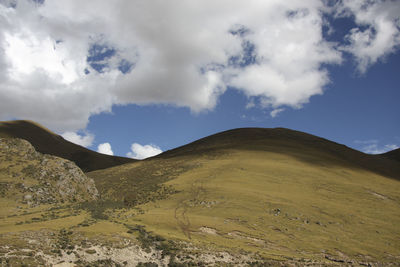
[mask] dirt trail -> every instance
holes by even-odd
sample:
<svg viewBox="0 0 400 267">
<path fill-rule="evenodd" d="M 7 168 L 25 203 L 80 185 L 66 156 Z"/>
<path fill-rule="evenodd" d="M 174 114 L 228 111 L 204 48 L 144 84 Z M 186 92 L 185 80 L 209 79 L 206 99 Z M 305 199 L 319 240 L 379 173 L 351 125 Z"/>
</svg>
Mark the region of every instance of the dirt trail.
<svg viewBox="0 0 400 267">
<path fill-rule="evenodd" d="M 174 216 L 176 220 L 178 225 L 181 229 L 184 234 L 191 240 L 191 232 L 196 232 L 193 230 L 191 230 L 191 225 L 190 220 L 188 214 L 188 210 L 193 207 L 205 200 L 206 195 L 206 191 L 204 188 L 203 183 L 197 180 L 193 183 L 189 192 L 189 197 L 178 202 L 176 209 L 175 207 L 175 212 Z"/>
</svg>

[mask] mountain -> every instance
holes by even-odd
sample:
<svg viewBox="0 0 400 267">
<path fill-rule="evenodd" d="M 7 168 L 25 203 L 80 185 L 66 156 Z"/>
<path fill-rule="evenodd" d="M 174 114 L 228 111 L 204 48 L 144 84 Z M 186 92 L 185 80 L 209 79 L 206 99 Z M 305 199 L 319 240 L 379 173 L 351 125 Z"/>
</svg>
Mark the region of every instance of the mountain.
<svg viewBox="0 0 400 267">
<path fill-rule="evenodd" d="M 336 266 L 344 265 L 383 266 L 398 265 L 400 241 L 400 168 L 398 161 L 390 155 L 368 155 L 328 140 L 305 133 L 282 128 L 269 129 L 255 128 L 244 128 L 222 132 L 147 159 L 85 173 L 94 182 L 99 195 L 98 200 L 47 204 L 31 207 L 20 198 L 13 199 L 9 186 L 3 186 L 4 195 L 0 195 L 0 260 L 10 265 L 41 265 L 74 264 L 78 266 L 292 266 Z M 19 163 L 28 153 L 21 153 L 20 158 L 10 158 L 10 173 L 12 178 L 20 172 Z M 24 173 L 28 180 L 37 173 Z M 3 164 L 0 160 L 0 174 L 4 172 Z"/>
<path fill-rule="evenodd" d="M 20 120 L 18 121 L 8 121 L 0 122 L 0 137 L 9 137 L 25 139 L 33 145 L 38 152 L 45 154 L 49 154 L 73 161 L 85 172 L 111 167 L 132 162 L 135 160 L 127 158 L 107 155 L 95 152 L 70 142 L 66 140 L 61 136 L 54 133 L 42 126 L 32 121 Z"/>
<path fill-rule="evenodd" d="M 175 149 L 163 153 L 157 156 L 159 158 L 166 158 L 194 154 L 211 153 L 214 151 L 233 148 L 238 149 L 246 149 L 275 152 L 288 154 L 300 160 L 307 161 L 311 160 L 315 164 L 321 161 L 325 163 L 336 162 L 356 168 L 366 169 L 380 174 L 400 180 L 400 165 L 396 162 L 387 160 L 387 159 L 400 160 L 400 148 L 380 155 L 372 155 L 363 153 L 332 141 L 309 134 L 284 128 L 264 129 L 266 128 L 240 128 L 226 131 L 209 136 Z M 324 154 L 322 158 L 317 157 L 311 158 L 318 154 Z"/>
<path fill-rule="evenodd" d="M 308 134 L 283 128 L 270 129 L 247 128 L 230 130 L 207 137 L 140 162 L 87 173 L 94 180 L 102 198 L 119 203 L 123 202 L 129 211 L 120 212 L 117 220 L 128 225 L 138 225 L 151 232 L 167 239 L 188 242 L 195 247 L 201 247 L 205 251 L 228 251 L 234 255 L 259 255 L 262 260 L 275 260 L 303 265 L 322 264 L 366 264 L 399 262 L 400 256 L 396 248 L 400 247 L 400 231 L 398 227 L 400 220 L 400 166 L 396 160 L 379 155 L 368 155 L 331 141 Z"/>
<path fill-rule="evenodd" d="M 111 197 L 120 200 L 124 197 L 130 198 L 133 194 L 137 199 L 142 193 L 148 197 L 147 190 L 147 186 L 151 187 L 156 183 L 164 182 L 191 168 L 193 161 L 202 158 L 217 158 L 221 155 L 229 154 L 233 151 L 241 153 L 252 151 L 256 153 L 268 153 L 281 154 L 289 157 L 293 160 L 299 161 L 317 168 L 330 168 L 341 167 L 370 172 L 400 181 L 400 163 L 384 155 L 374 155 L 366 154 L 329 140 L 301 132 L 283 128 L 266 129 L 262 128 L 240 128 L 226 131 L 209 136 L 183 146 L 167 151 L 152 158 L 146 159 L 139 165 L 129 165 L 119 168 L 111 168 L 107 170 L 95 172 L 89 174 L 97 179 L 96 183 L 103 191 L 103 196 L 111 196 L 109 192 L 115 195 Z M 123 182 L 120 182 L 118 177 L 131 177 Z M 150 175 L 150 171 L 159 175 Z M 137 188 L 137 192 L 131 188 Z"/>
</svg>

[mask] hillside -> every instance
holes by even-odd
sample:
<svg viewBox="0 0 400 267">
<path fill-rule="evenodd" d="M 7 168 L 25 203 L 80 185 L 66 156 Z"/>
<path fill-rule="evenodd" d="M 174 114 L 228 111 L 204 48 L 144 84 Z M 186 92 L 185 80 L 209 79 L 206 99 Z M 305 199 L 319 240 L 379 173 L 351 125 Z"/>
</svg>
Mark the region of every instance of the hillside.
<svg viewBox="0 0 400 267">
<path fill-rule="evenodd" d="M 328 140 L 304 133 L 281 128 L 271 129 L 248 128 L 231 130 L 207 137 L 148 159 L 85 173 L 94 181 L 99 194 L 97 200 L 77 203 L 69 201 L 37 205 L 29 209 L 6 194 L 1 198 L 3 212 L 0 218 L 0 261 L 13 265 L 39 265 L 114 266 L 337 266 L 345 265 L 382 266 L 398 265 L 400 261 L 400 198 L 399 163 L 392 158 L 381 155 L 368 155 Z M 19 173 L 19 158 L 9 158 L 11 165 L 10 173 Z M 36 179 L 36 172 L 24 174 L 25 179 Z"/>
<path fill-rule="evenodd" d="M 399 226 L 400 200 L 400 170 L 398 162 L 384 157 L 365 154 L 328 140 L 300 132 L 282 128 L 272 129 L 249 128 L 232 130 L 216 134 L 140 162 L 88 173 L 94 180 L 102 198 L 121 203 L 130 208 L 113 215 L 113 219 L 129 225 L 140 225 L 149 231 L 169 239 L 189 242 L 195 246 L 216 251 L 229 251 L 233 253 L 255 253 L 265 259 L 309 263 L 318 262 L 326 264 L 380 262 L 399 262 L 400 232 Z"/>
<path fill-rule="evenodd" d="M 296 158 L 296 159 L 316 164 L 321 161 L 325 164 L 340 162 L 339 164 L 350 166 L 354 168 L 366 169 L 380 174 L 400 180 L 400 165 L 392 160 L 400 161 L 400 148 L 380 155 L 374 155 L 366 154 L 326 139 L 298 131 L 282 128 L 267 129 L 263 128 L 243 128 L 230 130 L 212 135 L 175 149 L 167 151 L 157 156 L 159 158 L 169 158 L 179 156 L 183 156 L 201 154 L 226 149 L 246 149 L 284 153 Z M 320 161 L 316 156 L 316 153 L 325 155 Z M 328 156 L 328 159 L 323 158 Z"/>
<path fill-rule="evenodd" d="M 38 152 L 45 154 L 49 154 L 70 160 L 74 162 L 85 172 L 116 166 L 135 161 L 132 159 L 101 154 L 90 150 L 70 142 L 40 125 L 31 121 L 19 120 L 21 121 L 8 121 L 0 122 L 0 137 L 9 137 L 25 139 L 33 145 Z"/>
</svg>

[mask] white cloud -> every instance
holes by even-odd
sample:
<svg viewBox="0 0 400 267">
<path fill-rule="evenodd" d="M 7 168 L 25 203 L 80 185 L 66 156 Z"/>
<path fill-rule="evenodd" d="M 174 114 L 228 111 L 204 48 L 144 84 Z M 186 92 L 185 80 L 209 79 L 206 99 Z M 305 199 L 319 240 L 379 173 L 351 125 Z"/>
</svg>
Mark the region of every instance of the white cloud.
<svg viewBox="0 0 400 267">
<path fill-rule="evenodd" d="M 106 142 L 108 143 L 103 143 L 98 145 L 97 153 L 98 152 L 104 154 L 110 155 L 114 155 L 114 154 L 111 147 L 110 143 Z"/>
<path fill-rule="evenodd" d="M 281 112 L 282 112 L 286 109 L 282 108 L 277 108 L 279 109 L 275 109 L 270 112 L 271 117 L 274 118 Z"/>
<path fill-rule="evenodd" d="M 379 141 L 374 139 L 372 140 L 358 141 L 360 140 L 355 141 L 355 143 L 360 144 L 362 144 L 362 146 L 361 150 L 366 153 L 371 154 L 379 154 L 383 153 L 399 148 L 399 146 L 395 144 L 393 144 L 379 145 Z"/>
<path fill-rule="evenodd" d="M 343 50 L 350 52 L 354 55 L 358 63 L 358 68 L 361 73 L 365 73 L 369 66 L 370 66 L 386 56 L 396 51 L 400 45 L 400 1 L 376 1 L 354 0 L 344 0 L 337 7 L 338 16 L 355 16 L 355 20 L 357 27 L 353 28 L 347 36 L 349 44 L 343 47 Z"/>
<path fill-rule="evenodd" d="M 128 157 L 136 159 L 143 159 L 157 155 L 163 152 L 158 146 L 150 144 L 151 145 L 142 145 L 137 143 L 133 143 L 131 146 L 131 151 L 126 154 Z"/>
<path fill-rule="evenodd" d="M 389 144 L 384 146 L 386 147 L 384 148 L 389 149 L 387 151 L 395 150 L 396 149 L 400 148 L 398 145 L 394 144 Z"/>
<path fill-rule="evenodd" d="M 250 109 L 256 107 L 256 102 L 255 104 L 254 98 L 249 98 L 247 103 L 246 104 L 246 109 Z"/>
<path fill-rule="evenodd" d="M 64 139 L 65 139 L 73 143 L 80 145 L 84 147 L 87 147 L 91 146 L 94 140 L 94 135 L 89 133 L 86 133 L 81 135 L 75 132 L 66 132 L 61 135 Z"/>
<path fill-rule="evenodd" d="M 389 144 L 381 146 L 378 146 L 378 144 L 372 144 L 364 146 L 362 150 L 366 153 L 373 154 L 379 154 L 384 153 L 398 148 L 400 147 L 394 144 Z"/>
<path fill-rule="evenodd" d="M 213 0 L 189 1 L 126 1 L 122 0 L 108 1 L 46 0 L 41 6 L 33 1 L 19 0 L 14 8 L 2 2 L 0 9 L 0 119 L 10 117 L 35 120 L 56 131 L 74 131 L 85 128 L 91 115 L 111 111 L 112 105 L 161 103 L 190 108 L 194 112 L 212 110 L 218 102 L 218 98 L 230 85 L 242 91 L 249 97 L 259 98 L 264 108 L 276 109 L 285 106 L 299 108 L 314 95 L 323 93 L 323 88 L 329 81 L 328 72 L 323 68 L 327 64 L 340 64 L 342 55 L 335 45 L 324 40 L 322 33 L 324 3 L 318 0 L 268 1 L 251 0 L 247 1 Z M 370 23 L 366 16 L 380 15 L 372 22 L 378 33 L 379 45 L 373 45 L 373 51 L 391 51 L 398 39 L 380 36 L 392 36 L 394 11 L 389 12 L 385 5 L 376 5 L 376 8 L 369 8 L 367 13 L 356 12 L 357 23 Z M 107 53 L 107 47 L 112 50 L 112 55 L 95 62 L 102 66 L 102 73 L 97 72 L 87 59 L 94 44 L 100 45 L 100 52 Z M 381 56 L 371 52 L 362 52 L 358 58 L 370 57 L 367 66 Z M 118 69 L 123 59 L 132 64 L 132 69 L 124 74 Z M 356 54 L 358 41 L 346 50 Z M 356 34 L 352 32 L 349 38 L 356 40 Z M 349 2 L 343 1 L 354 12 Z"/>
</svg>

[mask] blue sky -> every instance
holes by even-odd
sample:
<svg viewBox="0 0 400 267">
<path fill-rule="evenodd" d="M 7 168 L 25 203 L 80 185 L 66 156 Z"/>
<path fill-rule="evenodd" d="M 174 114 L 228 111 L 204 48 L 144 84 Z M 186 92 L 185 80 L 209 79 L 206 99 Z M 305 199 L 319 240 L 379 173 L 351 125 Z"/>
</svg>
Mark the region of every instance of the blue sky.
<svg viewBox="0 0 400 267">
<path fill-rule="evenodd" d="M 180 1 L 161 2 L 151 1 L 80 2 L 76 1 L 26 1 L 4 1 L 0 3 L 0 30 L 0 65 L 5 71 L 0 76 L 0 119 L 31 119 L 37 121 L 71 141 L 104 153 L 142 158 L 176 147 L 217 132 L 239 127 L 283 127 L 311 133 L 368 153 L 380 153 L 400 147 L 400 77 L 400 2 L 396 1 L 311 1 L 250 1 L 246 2 Z"/>
<path fill-rule="evenodd" d="M 332 83 L 327 88 L 323 95 L 312 97 L 309 103 L 300 109 L 289 109 L 272 118 L 267 111 L 260 108 L 246 108 L 247 96 L 233 89 L 229 90 L 220 98 L 215 110 L 206 113 L 194 114 L 187 108 L 179 108 L 162 105 L 139 106 L 133 105 L 114 107 L 112 113 L 102 114 L 91 117 L 87 129 L 96 135 L 95 141 L 92 148 L 96 150 L 98 143 L 111 142 L 114 153 L 125 156 L 128 151 L 126 145 L 135 142 L 142 144 L 156 144 L 164 151 L 193 141 L 211 134 L 234 128 L 249 127 L 283 127 L 302 131 L 326 138 L 359 150 L 368 150 L 369 145 L 377 143 L 377 150 L 385 150 L 384 146 L 388 144 L 400 145 L 400 106 L 398 102 L 400 98 L 400 53 L 387 57 L 384 63 L 379 63 L 371 68 L 366 75 L 359 75 L 355 70 L 352 62 L 330 69 Z"/>
</svg>

